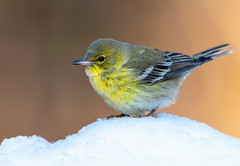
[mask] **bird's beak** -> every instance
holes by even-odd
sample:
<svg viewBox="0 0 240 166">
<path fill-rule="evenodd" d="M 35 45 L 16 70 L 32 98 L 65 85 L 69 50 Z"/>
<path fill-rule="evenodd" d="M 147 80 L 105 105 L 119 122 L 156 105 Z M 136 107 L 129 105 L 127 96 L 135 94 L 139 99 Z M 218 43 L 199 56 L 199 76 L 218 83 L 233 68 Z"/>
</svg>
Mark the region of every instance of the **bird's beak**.
<svg viewBox="0 0 240 166">
<path fill-rule="evenodd" d="M 90 65 L 95 63 L 93 62 L 91 62 L 84 59 L 80 59 L 80 60 L 73 61 L 72 64 L 73 65 Z"/>
</svg>

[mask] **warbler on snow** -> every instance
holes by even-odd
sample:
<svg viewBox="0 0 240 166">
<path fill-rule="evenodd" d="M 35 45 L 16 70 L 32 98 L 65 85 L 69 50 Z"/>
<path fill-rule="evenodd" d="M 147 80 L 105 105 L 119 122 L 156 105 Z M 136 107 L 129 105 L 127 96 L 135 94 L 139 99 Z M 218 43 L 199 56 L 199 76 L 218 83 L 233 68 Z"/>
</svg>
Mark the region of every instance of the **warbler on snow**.
<svg viewBox="0 0 240 166">
<path fill-rule="evenodd" d="M 109 106 L 125 115 L 143 116 L 145 111 L 151 111 L 146 115 L 153 115 L 156 110 L 169 104 L 174 100 L 183 81 L 190 72 L 197 67 L 217 57 L 228 54 L 233 52 L 233 47 L 229 44 L 225 44 L 203 51 L 192 56 L 188 56 L 183 54 L 166 51 L 161 51 L 157 49 L 149 47 L 134 45 L 127 43 L 121 42 L 111 39 L 99 39 L 90 44 L 83 59 L 72 62 L 75 65 L 85 65 L 86 74 L 88 75 L 90 82 L 95 90 Z"/>
</svg>

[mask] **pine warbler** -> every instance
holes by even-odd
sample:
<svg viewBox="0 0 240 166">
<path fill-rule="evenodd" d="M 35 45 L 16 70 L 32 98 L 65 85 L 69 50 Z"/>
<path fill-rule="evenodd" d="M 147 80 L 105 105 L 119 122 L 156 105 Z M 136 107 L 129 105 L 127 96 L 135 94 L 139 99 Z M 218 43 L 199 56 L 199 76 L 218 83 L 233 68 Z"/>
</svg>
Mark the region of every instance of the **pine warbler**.
<svg viewBox="0 0 240 166">
<path fill-rule="evenodd" d="M 228 54 L 233 52 L 233 47 L 229 44 L 224 44 L 196 54 L 192 56 L 182 55 L 184 54 L 165 51 L 161 51 L 157 49 L 149 47 L 134 45 L 117 41 L 112 39 L 98 39 L 89 46 L 83 59 L 72 62 L 75 65 L 85 65 L 86 74 L 87 74 L 94 89 L 103 99 L 109 106 L 125 115 L 143 116 L 145 111 L 151 111 L 146 115 L 153 115 L 156 110 L 170 104 L 174 99 L 183 81 L 190 72 L 197 67 L 217 57 Z"/>
</svg>

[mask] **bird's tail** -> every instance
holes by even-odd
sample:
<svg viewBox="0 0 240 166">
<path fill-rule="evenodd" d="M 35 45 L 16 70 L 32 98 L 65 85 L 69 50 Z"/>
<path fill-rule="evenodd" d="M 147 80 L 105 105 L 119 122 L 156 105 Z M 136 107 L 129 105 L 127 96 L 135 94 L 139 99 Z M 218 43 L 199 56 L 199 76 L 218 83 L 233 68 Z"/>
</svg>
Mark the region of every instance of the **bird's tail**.
<svg viewBox="0 0 240 166">
<path fill-rule="evenodd" d="M 225 55 L 229 54 L 233 52 L 235 48 L 230 44 L 222 44 L 224 45 L 220 45 L 204 51 L 196 54 L 192 56 L 192 58 L 197 59 L 200 63 L 204 63 L 209 61 L 215 58 Z"/>
</svg>

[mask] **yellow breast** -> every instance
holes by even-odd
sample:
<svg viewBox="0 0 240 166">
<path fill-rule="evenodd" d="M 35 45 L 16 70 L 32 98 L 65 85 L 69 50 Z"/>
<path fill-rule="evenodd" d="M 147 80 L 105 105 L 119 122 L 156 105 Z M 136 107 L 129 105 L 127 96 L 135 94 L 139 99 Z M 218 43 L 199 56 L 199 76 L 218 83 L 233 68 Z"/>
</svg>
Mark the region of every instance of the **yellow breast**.
<svg viewBox="0 0 240 166">
<path fill-rule="evenodd" d="M 108 72 L 104 72 L 96 66 L 90 66 L 86 68 L 86 72 L 89 77 L 91 83 L 96 92 L 102 97 L 107 104 L 116 109 L 122 109 L 116 107 L 122 107 L 120 106 L 126 104 L 129 102 L 134 98 L 135 90 L 133 85 L 136 84 L 136 78 L 133 78 L 133 77 L 130 73 L 129 69 L 121 69 L 120 71 Z"/>
</svg>

